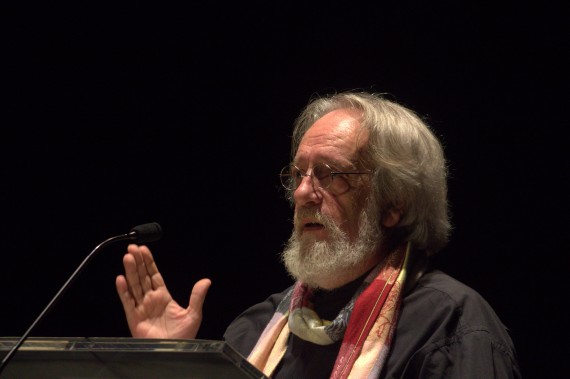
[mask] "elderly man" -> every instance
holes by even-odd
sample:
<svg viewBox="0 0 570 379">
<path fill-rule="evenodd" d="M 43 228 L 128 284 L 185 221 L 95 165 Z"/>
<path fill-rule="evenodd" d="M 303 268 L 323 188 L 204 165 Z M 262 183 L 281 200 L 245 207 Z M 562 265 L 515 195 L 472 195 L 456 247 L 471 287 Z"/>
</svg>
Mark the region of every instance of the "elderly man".
<svg viewBox="0 0 570 379">
<path fill-rule="evenodd" d="M 246 310 L 231 323 L 224 334 L 225 340 L 268 376 L 275 378 L 340 378 L 351 377 L 374 378 L 519 378 L 520 374 L 514 346 L 507 330 L 488 303 L 474 290 L 430 266 L 430 258 L 446 245 L 450 228 L 447 207 L 446 164 L 441 144 L 430 130 L 414 112 L 377 94 L 348 92 L 315 99 L 308 104 L 296 121 L 292 141 L 292 162 L 280 172 L 281 180 L 294 207 L 294 230 L 282 254 L 283 263 L 295 282 L 291 287 Z M 188 308 L 181 307 L 170 295 L 147 247 L 130 245 L 124 259 L 125 275 L 118 276 L 116 283 L 132 336 L 148 338 L 196 338 L 202 318 L 202 306 L 211 282 L 205 278 L 194 284 Z"/>
</svg>

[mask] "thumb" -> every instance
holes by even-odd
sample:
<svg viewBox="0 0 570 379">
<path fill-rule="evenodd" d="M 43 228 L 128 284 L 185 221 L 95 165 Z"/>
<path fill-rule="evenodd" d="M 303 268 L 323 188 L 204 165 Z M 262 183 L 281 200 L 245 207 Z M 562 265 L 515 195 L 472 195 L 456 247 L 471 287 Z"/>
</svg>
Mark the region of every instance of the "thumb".
<svg viewBox="0 0 570 379">
<path fill-rule="evenodd" d="M 208 291 L 211 285 L 211 280 L 206 278 L 198 281 L 194 285 L 190 296 L 188 310 L 201 314 L 203 305 Z"/>
</svg>

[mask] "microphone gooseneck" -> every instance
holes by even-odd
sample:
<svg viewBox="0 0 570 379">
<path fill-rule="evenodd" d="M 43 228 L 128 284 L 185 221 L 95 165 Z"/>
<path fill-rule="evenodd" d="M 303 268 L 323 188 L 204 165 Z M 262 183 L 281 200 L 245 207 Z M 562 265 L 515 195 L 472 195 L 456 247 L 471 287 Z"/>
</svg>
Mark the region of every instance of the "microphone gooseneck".
<svg viewBox="0 0 570 379">
<path fill-rule="evenodd" d="M 0 374 L 8 362 L 36 326 L 52 308 L 74 280 L 92 258 L 104 247 L 112 243 L 123 240 L 130 240 L 138 244 L 156 241 L 162 237 L 162 228 L 158 223 L 154 222 L 136 226 L 128 233 L 112 237 L 105 240 L 95 247 L 91 252 L 81 263 L 32 324 L 17 342 L 3 358 L 0 367 Z"/>
</svg>

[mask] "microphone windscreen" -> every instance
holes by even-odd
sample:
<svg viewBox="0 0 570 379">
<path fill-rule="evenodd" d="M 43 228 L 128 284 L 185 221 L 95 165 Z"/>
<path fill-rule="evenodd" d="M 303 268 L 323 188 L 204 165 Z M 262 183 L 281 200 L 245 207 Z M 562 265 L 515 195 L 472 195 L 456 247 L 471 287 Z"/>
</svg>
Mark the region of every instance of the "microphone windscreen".
<svg viewBox="0 0 570 379">
<path fill-rule="evenodd" d="M 140 244 L 156 241 L 162 238 L 162 228 L 158 223 L 154 222 L 153 223 L 149 223 L 136 226 L 132 228 L 130 234 L 134 234 L 133 239 L 135 243 Z"/>
</svg>

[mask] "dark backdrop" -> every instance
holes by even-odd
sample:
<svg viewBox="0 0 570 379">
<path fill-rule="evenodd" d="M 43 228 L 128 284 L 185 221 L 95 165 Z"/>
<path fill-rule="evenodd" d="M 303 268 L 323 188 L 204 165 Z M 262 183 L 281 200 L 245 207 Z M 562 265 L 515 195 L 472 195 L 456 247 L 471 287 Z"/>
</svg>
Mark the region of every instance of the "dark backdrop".
<svg viewBox="0 0 570 379">
<path fill-rule="evenodd" d="M 567 21 L 556 4 L 531 5 L 500 3 L 488 6 L 447 1 L 391 4 L 363 3 L 319 6 L 278 2 L 151 7 L 84 4 L 6 9 L 3 39 L 1 171 L 0 199 L 2 212 L 0 248 L 2 255 L 0 336 L 21 336 L 87 254 L 105 238 L 127 232 L 134 225 L 155 221 L 163 225 L 164 239 L 150 244 L 167 283 L 176 300 L 185 306 L 193 283 L 204 276 L 213 279 L 200 338 L 220 339 L 227 324 L 245 307 L 291 284 L 277 257 L 291 230 L 291 210 L 279 189 L 277 173 L 289 160 L 289 139 L 292 121 L 312 95 L 352 89 L 379 91 L 422 114 L 443 141 L 450 166 L 449 192 L 454 228 L 451 242 L 439 259 L 444 270 L 482 293 L 512 331 L 525 377 L 560 377 L 568 350 L 563 301 L 568 298 L 567 215 L 567 122 L 562 113 L 567 110 Z M 114 285 L 115 276 L 122 272 L 121 260 L 126 244 L 118 243 L 97 255 L 32 336 L 129 336 Z"/>
</svg>

